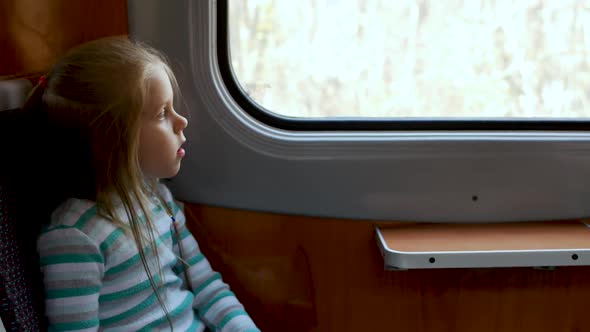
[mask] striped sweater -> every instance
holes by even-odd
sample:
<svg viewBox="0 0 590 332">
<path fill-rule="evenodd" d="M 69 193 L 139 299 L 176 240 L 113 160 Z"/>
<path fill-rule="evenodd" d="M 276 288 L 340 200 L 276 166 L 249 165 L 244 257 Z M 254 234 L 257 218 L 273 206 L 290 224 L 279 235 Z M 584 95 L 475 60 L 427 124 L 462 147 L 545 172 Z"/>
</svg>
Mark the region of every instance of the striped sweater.
<svg viewBox="0 0 590 332">
<path fill-rule="evenodd" d="M 46 311 L 51 331 L 169 331 L 170 327 L 166 316 L 155 295 L 141 261 L 137 247 L 132 239 L 119 228 L 97 214 L 95 202 L 70 198 L 53 213 L 50 225 L 44 229 L 38 240 L 38 249 L 40 256 L 46 295 Z M 165 186 L 160 184 L 161 194 L 173 210 L 182 242 L 184 258 L 190 266 L 188 272 L 193 292 L 188 291 L 181 263 L 178 259 L 179 254 L 177 238 L 174 234 L 171 218 L 161 206 L 154 204 L 150 206 L 152 214 L 151 218 L 158 233 L 156 240 L 162 274 L 158 272 L 155 258 L 146 251 L 148 262 L 165 305 L 173 322 L 174 331 L 203 331 L 207 327 L 212 331 L 259 331 L 229 288 L 212 269 L 208 261 L 201 253 L 195 240 L 185 226 L 184 215 Z"/>
</svg>

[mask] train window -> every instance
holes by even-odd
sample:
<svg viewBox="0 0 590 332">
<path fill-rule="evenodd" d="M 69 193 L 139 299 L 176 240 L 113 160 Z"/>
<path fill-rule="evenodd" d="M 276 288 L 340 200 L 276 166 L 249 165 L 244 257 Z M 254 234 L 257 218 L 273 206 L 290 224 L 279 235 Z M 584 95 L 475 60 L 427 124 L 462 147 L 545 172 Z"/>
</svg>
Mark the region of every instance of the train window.
<svg viewBox="0 0 590 332">
<path fill-rule="evenodd" d="M 219 206 L 279 213 L 370 220 L 399 220 L 449 222 L 487 222 L 583 218 L 589 215 L 590 124 L 589 65 L 590 11 L 588 1 L 426 0 L 306 0 L 302 1 L 236 0 L 182 1 L 128 0 L 129 35 L 160 48 L 179 67 L 177 73 L 191 121 L 186 131 L 188 152 L 181 171 L 170 184 L 178 199 Z"/>
<path fill-rule="evenodd" d="M 232 74 L 244 94 L 258 109 L 277 116 L 299 119 L 364 119 L 368 118 L 405 119 L 501 119 L 505 120 L 574 119 L 587 118 L 590 114 L 590 94 L 586 91 L 590 85 L 590 7 L 586 1 L 439 1 L 417 0 L 398 1 L 376 0 L 309 0 L 301 1 L 245 0 L 227 2 L 228 41 Z"/>
</svg>

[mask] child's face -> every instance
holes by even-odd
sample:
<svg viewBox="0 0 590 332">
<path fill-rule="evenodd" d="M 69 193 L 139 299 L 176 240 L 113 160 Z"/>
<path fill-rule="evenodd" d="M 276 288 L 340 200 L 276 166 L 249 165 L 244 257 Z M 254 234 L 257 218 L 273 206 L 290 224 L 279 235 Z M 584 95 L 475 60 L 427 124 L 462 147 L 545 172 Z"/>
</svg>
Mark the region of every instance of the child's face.
<svg viewBox="0 0 590 332">
<path fill-rule="evenodd" d="M 179 115 L 173 108 L 173 91 L 168 76 L 162 67 L 157 67 L 149 81 L 149 86 L 146 107 L 143 111 L 140 126 L 139 159 L 141 169 L 144 174 L 150 177 L 161 178 L 169 178 L 174 176 L 178 173 L 182 159 L 185 153 L 181 146 L 186 141 L 183 132 L 187 125 L 187 119 Z"/>
</svg>

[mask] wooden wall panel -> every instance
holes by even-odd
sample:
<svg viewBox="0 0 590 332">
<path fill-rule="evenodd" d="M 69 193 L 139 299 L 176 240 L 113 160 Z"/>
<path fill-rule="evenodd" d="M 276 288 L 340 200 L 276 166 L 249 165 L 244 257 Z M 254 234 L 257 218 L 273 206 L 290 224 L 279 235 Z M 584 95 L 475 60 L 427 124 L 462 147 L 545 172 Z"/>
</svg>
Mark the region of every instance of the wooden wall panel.
<svg viewBox="0 0 590 332">
<path fill-rule="evenodd" d="M 106 36 L 115 35 L 122 35 L 127 33 L 127 21 L 126 0 L 120 0 L 0 0 L 0 76 L 15 75 L 25 75 L 31 73 L 44 71 L 60 56 L 71 47 L 80 43 Z"/>
<path fill-rule="evenodd" d="M 384 271 L 383 262 L 373 236 L 373 222 L 299 217 L 250 212 L 196 205 L 188 205 L 186 210 L 191 230 L 215 269 L 219 270 L 263 331 L 339 331 L 379 331 L 456 332 L 468 331 L 491 332 L 533 331 L 537 332 L 586 331 L 590 328 L 586 320 L 587 302 L 590 297 L 590 267 L 562 267 L 552 271 L 527 268 Z"/>
</svg>

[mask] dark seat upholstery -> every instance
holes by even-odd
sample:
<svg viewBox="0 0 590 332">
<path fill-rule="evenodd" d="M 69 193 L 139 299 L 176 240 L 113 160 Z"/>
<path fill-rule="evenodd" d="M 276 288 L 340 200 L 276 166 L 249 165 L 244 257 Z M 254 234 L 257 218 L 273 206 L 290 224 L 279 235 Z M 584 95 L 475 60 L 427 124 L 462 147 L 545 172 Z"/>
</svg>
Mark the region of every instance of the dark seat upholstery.
<svg viewBox="0 0 590 332">
<path fill-rule="evenodd" d="M 43 188 L 35 172 L 39 165 L 35 165 L 35 160 L 44 160 L 39 157 L 45 151 L 34 151 L 33 144 L 36 126 L 30 115 L 20 110 L 0 111 L 0 317 L 7 331 L 46 331 L 42 282 L 39 266 L 39 260 L 36 250 L 36 240 L 40 226 L 49 217 L 43 203 L 46 192 L 38 188 Z"/>
</svg>

